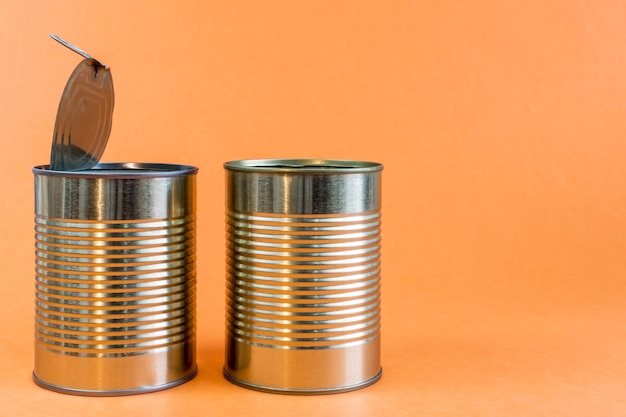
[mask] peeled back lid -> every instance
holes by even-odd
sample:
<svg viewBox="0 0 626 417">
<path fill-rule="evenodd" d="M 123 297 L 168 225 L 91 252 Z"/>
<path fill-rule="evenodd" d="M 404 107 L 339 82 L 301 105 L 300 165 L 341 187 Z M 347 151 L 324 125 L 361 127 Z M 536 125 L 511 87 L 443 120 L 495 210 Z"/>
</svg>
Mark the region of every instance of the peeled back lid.
<svg viewBox="0 0 626 417">
<path fill-rule="evenodd" d="M 114 101 L 114 90 L 110 69 L 90 57 L 82 60 L 74 70 L 68 80 L 64 90 L 59 104 L 53 136 L 50 163 L 50 170 L 74 171 L 90 169 L 98 163 L 105 149 L 111 130 Z"/>
</svg>

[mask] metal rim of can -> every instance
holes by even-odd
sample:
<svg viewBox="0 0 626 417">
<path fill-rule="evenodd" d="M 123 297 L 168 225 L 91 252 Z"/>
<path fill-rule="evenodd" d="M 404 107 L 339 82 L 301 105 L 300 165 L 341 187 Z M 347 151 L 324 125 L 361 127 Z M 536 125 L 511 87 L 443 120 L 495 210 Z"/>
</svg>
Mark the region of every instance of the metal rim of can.
<svg viewBox="0 0 626 417">
<path fill-rule="evenodd" d="M 241 387 L 253 390 L 272 394 L 295 395 L 322 395 L 339 394 L 358 390 L 375 384 L 382 376 L 382 367 L 380 370 L 375 376 L 359 383 L 347 386 L 312 389 L 300 389 L 282 388 L 262 386 L 244 381 L 234 377 L 228 373 L 227 369 L 224 367 L 223 372 L 224 377 L 229 381 L 234 384 Z"/>
<path fill-rule="evenodd" d="M 121 163 L 100 163 L 88 170 L 76 171 L 65 171 L 51 170 L 48 164 L 44 165 L 35 166 L 32 170 L 34 174 L 48 176 L 60 176 L 68 178 L 86 178 L 95 177 L 120 178 L 166 177 L 172 177 L 198 174 L 198 168 L 190 165 L 159 163 L 123 162 Z"/>
<path fill-rule="evenodd" d="M 352 173 L 361 173 L 381 171 L 383 168 L 383 164 L 377 162 L 353 160 L 327 159 L 250 159 L 246 160 L 237 160 L 224 163 L 224 168 L 228 170 L 248 172 L 273 172 L 296 173 L 316 173 L 320 174 L 325 173 L 331 174 Z"/>
<path fill-rule="evenodd" d="M 36 385 L 54 392 L 71 395 L 91 397 L 108 397 L 127 396 L 144 394 L 162 391 L 179 386 L 188 382 L 195 378 L 198 372 L 198 366 L 196 365 L 190 373 L 184 377 L 164 384 L 154 386 L 131 389 L 113 390 L 94 390 L 76 389 L 63 387 L 43 381 L 36 376 L 34 371 L 32 375 L 33 381 Z"/>
</svg>

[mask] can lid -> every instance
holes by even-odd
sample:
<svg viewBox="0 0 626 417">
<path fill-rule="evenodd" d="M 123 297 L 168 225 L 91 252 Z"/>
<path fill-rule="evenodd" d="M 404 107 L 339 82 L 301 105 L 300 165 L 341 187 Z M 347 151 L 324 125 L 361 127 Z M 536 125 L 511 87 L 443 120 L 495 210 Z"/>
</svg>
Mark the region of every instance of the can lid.
<svg viewBox="0 0 626 417">
<path fill-rule="evenodd" d="M 53 136 L 50 163 L 50 169 L 54 170 L 73 171 L 90 169 L 98 163 L 105 149 L 111 130 L 114 101 L 114 90 L 110 69 L 93 58 L 89 57 L 81 61 L 71 74 L 64 89 L 58 108 Z"/>
<path fill-rule="evenodd" d="M 381 163 L 375 162 L 355 160 L 315 159 L 251 159 L 247 160 L 227 161 L 224 165 L 224 169 L 232 171 L 273 173 L 312 174 L 346 174 L 382 171 L 383 167 Z"/>
</svg>

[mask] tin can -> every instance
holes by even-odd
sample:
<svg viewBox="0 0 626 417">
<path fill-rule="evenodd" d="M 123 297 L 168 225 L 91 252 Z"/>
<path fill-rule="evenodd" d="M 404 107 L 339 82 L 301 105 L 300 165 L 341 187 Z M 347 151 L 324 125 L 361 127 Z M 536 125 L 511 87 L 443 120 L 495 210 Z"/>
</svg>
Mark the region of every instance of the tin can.
<svg viewBox="0 0 626 417">
<path fill-rule="evenodd" d="M 129 163 L 105 163 L 84 171 L 55 171 L 44 165 L 33 168 L 35 187 L 36 294 L 34 380 L 39 386 L 64 393 L 100 396 L 136 394 L 164 389 L 189 381 L 196 373 L 195 337 L 196 255 L 196 167 L 180 165 Z"/>
<path fill-rule="evenodd" d="M 227 260 L 226 287 L 226 353 L 224 372 L 226 378 L 236 384 L 263 391 L 302 394 L 316 394 L 348 391 L 368 386 L 381 378 L 380 333 L 381 177 L 382 165 L 373 161 L 299 160 L 250 160 L 227 162 L 225 166 L 227 191 L 226 202 Z"/>
</svg>

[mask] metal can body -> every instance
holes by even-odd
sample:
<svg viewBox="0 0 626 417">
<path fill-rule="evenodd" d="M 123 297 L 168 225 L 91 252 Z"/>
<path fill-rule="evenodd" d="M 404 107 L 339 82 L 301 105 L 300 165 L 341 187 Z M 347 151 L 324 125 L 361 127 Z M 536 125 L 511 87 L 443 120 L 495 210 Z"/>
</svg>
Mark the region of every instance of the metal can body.
<svg viewBox="0 0 626 417">
<path fill-rule="evenodd" d="M 224 373 L 230 381 L 249 388 L 277 392 L 308 394 L 342 392 L 364 387 L 376 381 L 381 376 L 380 353 L 380 252 L 381 164 L 367 162 L 320 160 L 249 160 L 226 163 L 227 193 L 226 355 Z"/>
<path fill-rule="evenodd" d="M 35 167 L 36 308 L 35 313 L 35 356 L 34 379 L 37 384 L 52 390 L 79 395 L 123 395 L 155 391 L 177 385 L 190 379 L 196 374 L 195 341 L 195 303 L 196 281 L 195 253 L 196 167 L 161 164 L 100 164 L 91 170 L 71 172 L 49 170 L 47 166 Z"/>
</svg>

